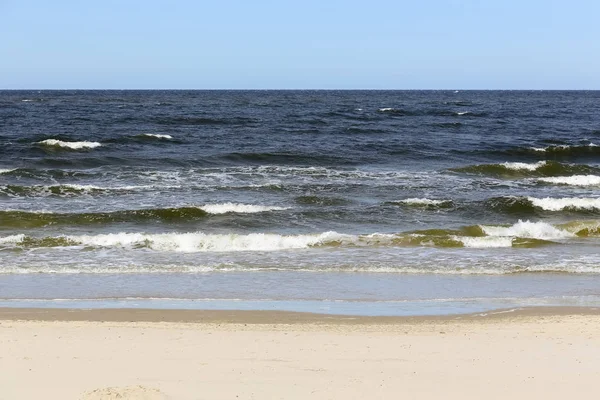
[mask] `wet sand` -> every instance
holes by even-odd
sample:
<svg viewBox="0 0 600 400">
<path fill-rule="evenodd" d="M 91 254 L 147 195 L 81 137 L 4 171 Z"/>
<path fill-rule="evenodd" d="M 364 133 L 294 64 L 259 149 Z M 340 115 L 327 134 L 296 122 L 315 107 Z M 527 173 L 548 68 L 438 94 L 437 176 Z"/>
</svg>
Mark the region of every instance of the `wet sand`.
<svg viewBox="0 0 600 400">
<path fill-rule="evenodd" d="M 263 399 L 267 398 L 304 399 L 372 398 L 469 399 L 539 398 L 554 399 L 569 397 L 594 398 L 600 394 L 597 384 L 600 377 L 600 311 L 595 308 L 539 308 L 500 311 L 473 315 L 431 317 L 358 317 L 261 311 L 15 309 L 0 308 L 0 399 L 117 399 Z"/>
</svg>

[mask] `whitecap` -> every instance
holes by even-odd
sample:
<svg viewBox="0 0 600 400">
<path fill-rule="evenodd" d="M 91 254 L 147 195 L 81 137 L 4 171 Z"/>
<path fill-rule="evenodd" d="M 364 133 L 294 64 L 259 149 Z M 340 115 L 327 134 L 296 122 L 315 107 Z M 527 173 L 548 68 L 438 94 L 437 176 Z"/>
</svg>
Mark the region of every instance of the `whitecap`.
<svg viewBox="0 0 600 400">
<path fill-rule="evenodd" d="M 580 186 L 596 186 L 600 185 L 600 176 L 592 175 L 572 175 L 574 176 L 553 177 L 539 178 L 538 181 L 547 183 L 567 185 Z"/>
<path fill-rule="evenodd" d="M 519 220 L 518 222 L 509 227 L 480 225 L 481 228 L 488 237 L 528 238 L 546 240 L 571 238 L 575 236 L 574 234 L 565 230 L 559 229 L 545 222 L 532 222 Z"/>
<path fill-rule="evenodd" d="M 558 149 L 566 150 L 567 149 L 573 148 L 590 147 L 596 147 L 600 146 L 595 144 L 591 142 L 589 144 L 585 145 L 553 145 L 545 147 L 530 147 L 530 150 L 531 149 L 538 152 L 543 152 L 552 151 Z"/>
<path fill-rule="evenodd" d="M 16 244 L 21 242 L 24 240 L 25 236 L 24 234 L 19 234 L 15 235 L 12 235 L 4 237 L 0 237 L 0 244 Z"/>
<path fill-rule="evenodd" d="M 471 237 L 455 236 L 454 239 L 462 243 L 464 247 L 471 248 L 497 248 L 512 247 L 513 237 L 497 237 L 493 236 L 483 237 Z"/>
<path fill-rule="evenodd" d="M 144 134 L 141 136 L 154 138 L 161 139 L 167 139 L 169 140 L 174 138 L 170 135 L 166 134 Z"/>
<path fill-rule="evenodd" d="M 254 205 L 237 203 L 233 203 L 229 202 L 230 203 L 206 204 L 200 207 L 203 210 L 210 214 L 240 213 L 256 213 L 272 211 L 279 211 L 289 209 L 289 207 Z"/>
<path fill-rule="evenodd" d="M 50 146 L 54 146 L 76 150 L 83 149 L 88 149 L 95 148 L 101 146 L 101 143 L 97 142 L 81 141 L 77 142 L 73 142 L 63 141 L 55 139 L 47 139 L 36 143 L 43 145 Z"/>
<path fill-rule="evenodd" d="M 536 207 L 549 211 L 558 211 L 566 209 L 584 209 L 591 210 L 595 209 L 600 210 L 600 198 L 553 198 L 549 197 L 543 198 L 528 197 L 528 200 Z"/>
<path fill-rule="evenodd" d="M 302 249 L 328 242 L 344 239 L 350 235 L 339 234 L 335 232 L 328 232 L 312 235 L 284 235 L 263 233 L 243 234 L 207 234 L 199 232 L 191 233 L 171 233 L 159 234 L 125 233 L 73 236 L 65 236 L 66 239 L 85 246 L 136 248 L 145 247 L 159 251 L 192 252 L 229 252 L 252 251 L 277 251 L 295 249 Z"/>
<path fill-rule="evenodd" d="M 502 165 L 506 168 L 508 169 L 515 170 L 523 170 L 534 171 L 546 165 L 548 163 L 545 161 L 538 161 L 540 162 L 533 163 L 511 162 L 507 162 L 500 164 Z"/>
<path fill-rule="evenodd" d="M 450 200 L 440 200 L 424 198 L 410 198 L 406 199 L 403 199 L 398 202 L 403 203 L 409 205 L 420 205 L 424 206 L 435 205 L 439 205 L 446 204 L 450 202 Z"/>
</svg>

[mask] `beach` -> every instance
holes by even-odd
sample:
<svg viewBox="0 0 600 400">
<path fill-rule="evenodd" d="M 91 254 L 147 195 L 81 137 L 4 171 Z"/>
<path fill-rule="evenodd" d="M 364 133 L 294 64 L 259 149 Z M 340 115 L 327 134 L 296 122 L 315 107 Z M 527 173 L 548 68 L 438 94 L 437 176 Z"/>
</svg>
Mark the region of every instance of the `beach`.
<svg viewBox="0 0 600 400">
<path fill-rule="evenodd" d="M 583 91 L 440 91 L 66 90 L 52 91 L 4 90 L 0 92 L 0 364 L 0 399 L 343 399 L 402 398 L 415 399 L 596 398 L 600 372 L 600 253 L 600 162 L 598 92 Z"/>
<path fill-rule="evenodd" d="M 575 308 L 562 307 L 507 310 L 467 315 L 416 317 L 359 317 L 260 311 L 142 310 L 0 309 L 0 399 L 256 399 L 277 398 L 294 399 L 391 398 L 448 399 L 561 398 L 576 395 L 580 398 L 595 398 L 598 394 L 600 347 L 600 312 L 595 308 Z"/>
</svg>

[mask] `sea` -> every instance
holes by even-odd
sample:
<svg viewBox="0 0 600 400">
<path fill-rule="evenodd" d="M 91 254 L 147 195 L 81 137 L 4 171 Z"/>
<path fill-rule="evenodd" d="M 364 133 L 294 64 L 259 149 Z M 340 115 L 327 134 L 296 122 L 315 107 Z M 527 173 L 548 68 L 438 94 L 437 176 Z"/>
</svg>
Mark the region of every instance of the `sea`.
<svg viewBox="0 0 600 400">
<path fill-rule="evenodd" d="M 435 315 L 485 312 L 539 306 L 600 306 L 600 91 L 63 91 L 0 91 L 0 307 L 20 307 L 275 310 L 357 315 Z"/>
</svg>

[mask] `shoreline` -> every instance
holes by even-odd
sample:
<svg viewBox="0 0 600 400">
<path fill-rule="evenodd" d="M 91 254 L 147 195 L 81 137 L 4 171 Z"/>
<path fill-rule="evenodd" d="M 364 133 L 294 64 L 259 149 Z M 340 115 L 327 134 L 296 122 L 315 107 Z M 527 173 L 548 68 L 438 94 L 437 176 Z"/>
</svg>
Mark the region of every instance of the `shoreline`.
<svg viewBox="0 0 600 400">
<path fill-rule="evenodd" d="M 261 310 L 211 310 L 120 308 L 92 309 L 46 308 L 22 308 L 0 307 L 0 321 L 90 322 L 167 323 L 236 324 L 274 324 L 293 325 L 304 324 L 327 325 L 381 325 L 414 324 L 432 322 L 471 321 L 485 321 L 560 316 L 600 316 L 600 307 L 566 306 L 534 306 L 492 310 L 481 312 L 460 314 L 398 316 L 374 316 L 325 314 L 305 312 Z"/>
</svg>

